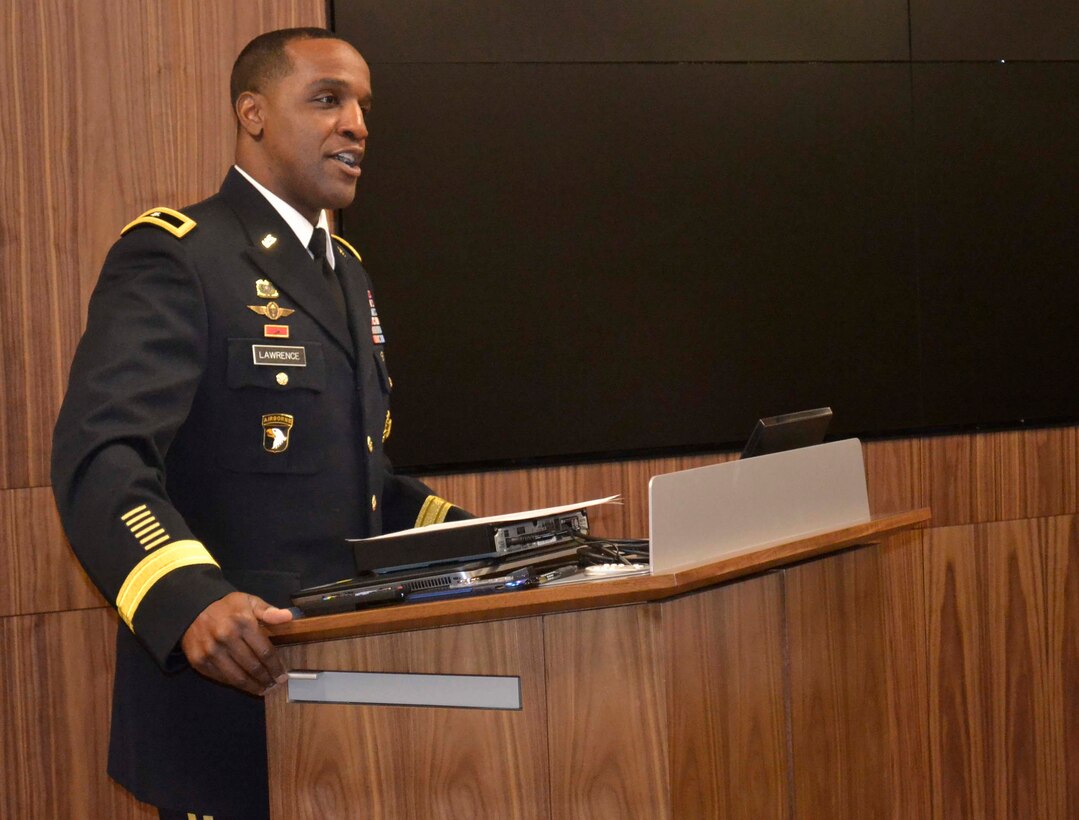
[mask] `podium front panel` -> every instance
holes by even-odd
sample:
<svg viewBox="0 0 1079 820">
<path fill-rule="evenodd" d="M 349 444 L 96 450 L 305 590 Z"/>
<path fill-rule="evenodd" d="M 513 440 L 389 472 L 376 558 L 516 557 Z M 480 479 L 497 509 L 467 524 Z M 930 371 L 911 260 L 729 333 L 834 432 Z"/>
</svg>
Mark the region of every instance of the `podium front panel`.
<svg viewBox="0 0 1079 820">
<path fill-rule="evenodd" d="M 544 648 L 540 619 L 534 618 L 299 645 L 281 649 L 291 669 L 380 672 L 403 674 L 512 676 L 520 678 L 521 710 L 416 706 L 394 706 L 288 702 L 284 689 L 267 698 L 272 816 L 296 820 L 355 817 L 385 819 L 432 817 L 549 818 L 547 720 L 544 686 Z"/>
</svg>

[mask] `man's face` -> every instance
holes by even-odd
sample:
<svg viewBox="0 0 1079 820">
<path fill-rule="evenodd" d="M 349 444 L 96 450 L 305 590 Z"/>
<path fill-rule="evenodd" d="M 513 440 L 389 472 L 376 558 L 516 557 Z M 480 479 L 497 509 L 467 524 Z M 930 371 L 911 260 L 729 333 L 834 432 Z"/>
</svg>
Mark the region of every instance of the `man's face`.
<svg viewBox="0 0 1079 820">
<path fill-rule="evenodd" d="M 347 43 L 331 39 L 294 40 L 285 47 L 293 67 L 291 73 L 270 85 L 262 95 L 262 133 L 259 141 L 266 178 L 264 185 L 313 221 L 321 209 L 344 208 L 352 202 L 368 135 L 365 119 L 371 103 L 370 71 L 363 58 Z"/>
</svg>

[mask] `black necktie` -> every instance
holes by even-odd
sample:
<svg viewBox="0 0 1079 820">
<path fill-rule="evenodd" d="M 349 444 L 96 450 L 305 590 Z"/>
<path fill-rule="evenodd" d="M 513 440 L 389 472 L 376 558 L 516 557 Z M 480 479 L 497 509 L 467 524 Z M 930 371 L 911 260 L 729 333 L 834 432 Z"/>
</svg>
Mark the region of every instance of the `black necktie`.
<svg viewBox="0 0 1079 820">
<path fill-rule="evenodd" d="M 327 232 L 319 226 L 314 232 L 308 248 L 314 256 L 314 260 L 319 264 L 327 287 L 342 316 L 347 316 L 345 299 L 342 287 L 339 279 L 327 256 Z"/>
</svg>

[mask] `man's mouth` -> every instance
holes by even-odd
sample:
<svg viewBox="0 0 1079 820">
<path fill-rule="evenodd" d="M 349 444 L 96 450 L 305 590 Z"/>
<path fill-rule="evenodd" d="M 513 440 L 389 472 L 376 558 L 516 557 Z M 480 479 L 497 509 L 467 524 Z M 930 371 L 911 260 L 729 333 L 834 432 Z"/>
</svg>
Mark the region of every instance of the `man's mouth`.
<svg viewBox="0 0 1079 820">
<path fill-rule="evenodd" d="M 358 173 L 360 163 L 362 159 L 362 153 L 351 151 L 343 151 L 332 155 L 330 158 L 339 162 L 348 168 Z"/>
</svg>

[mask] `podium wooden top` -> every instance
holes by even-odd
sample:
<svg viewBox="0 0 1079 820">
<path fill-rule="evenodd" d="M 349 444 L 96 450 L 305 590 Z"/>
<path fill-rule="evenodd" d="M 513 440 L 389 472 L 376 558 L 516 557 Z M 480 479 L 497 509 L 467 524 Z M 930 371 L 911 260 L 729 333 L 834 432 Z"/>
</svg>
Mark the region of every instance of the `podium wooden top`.
<svg viewBox="0 0 1079 820">
<path fill-rule="evenodd" d="M 876 516 L 867 522 L 836 530 L 804 536 L 772 545 L 726 556 L 713 562 L 660 575 L 642 576 L 425 603 L 397 605 L 325 616 L 307 618 L 268 628 L 274 643 L 282 645 L 407 631 L 622 605 L 668 598 L 697 589 L 726 582 L 859 545 L 876 542 L 894 533 L 926 523 L 932 515 L 928 507 L 907 512 Z"/>
</svg>

